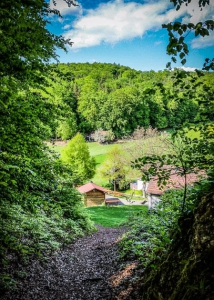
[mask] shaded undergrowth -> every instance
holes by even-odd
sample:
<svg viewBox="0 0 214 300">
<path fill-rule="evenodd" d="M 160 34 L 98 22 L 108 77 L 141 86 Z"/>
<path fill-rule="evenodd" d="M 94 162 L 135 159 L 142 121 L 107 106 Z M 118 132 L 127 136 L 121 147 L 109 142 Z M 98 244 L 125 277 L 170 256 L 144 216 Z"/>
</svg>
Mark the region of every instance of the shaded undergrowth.
<svg viewBox="0 0 214 300">
<path fill-rule="evenodd" d="M 140 292 L 140 299 L 147 300 L 158 300 L 162 299 L 177 300 L 210 300 L 214 298 L 214 289 L 213 280 L 214 266 L 213 262 L 214 248 L 213 242 L 214 238 L 213 229 L 214 204 L 213 176 L 196 184 L 193 188 L 189 189 L 184 212 L 181 211 L 182 195 L 182 191 L 169 191 L 163 198 L 161 203 L 150 213 L 143 213 L 131 221 L 132 229 L 121 242 L 121 257 L 126 260 L 132 258 L 138 259 L 144 271 L 138 283 L 141 287 Z"/>
<path fill-rule="evenodd" d="M 58 191 L 53 191 L 57 200 L 48 206 L 39 206 L 33 210 L 26 209 L 22 206 L 18 204 L 12 204 L 8 201 L 5 201 L 0 210 L 0 260 L 0 288 L 1 292 L 16 288 L 17 283 L 20 278 L 15 275 L 14 262 L 21 264 L 27 264 L 32 257 L 36 257 L 40 260 L 43 260 L 58 250 L 66 244 L 87 233 L 94 231 L 95 229 L 87 213 L 83 208 L 81 197 L 75 190 L 67 188 L 64 192 L 60 191 L 60 196 L 57 195 Z"/>
</svg>

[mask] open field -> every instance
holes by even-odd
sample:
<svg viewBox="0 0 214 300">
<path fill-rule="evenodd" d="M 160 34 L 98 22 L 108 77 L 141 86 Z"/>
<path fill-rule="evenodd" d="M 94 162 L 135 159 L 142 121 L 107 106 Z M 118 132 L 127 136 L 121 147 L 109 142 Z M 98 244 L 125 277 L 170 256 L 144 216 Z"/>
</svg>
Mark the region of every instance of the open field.
<svg viewBox="0 0 214 300">
<path fill-rule="evenodd" d="M 139 205 L 129 205 L 125 206 L 115 206 L 109 207 L 105 206 L 89 207 L 85 209 L 89 212 L 89 213 L 92 220 L 95 224 L 98 224 L 105 227 L 117 227 L 127 222 L 130 218 L 134 216 L 134 214 L 144 213 L 148 211 L 148 210 L 147 206 Z"/>
<path fill-rule="evenodd" d="M 94 177 L 92 179 L 93 182 L 99 185 L 104 186 L 108 185 L 108 181 L 106 178 L 102 178 L 99 173 L 99 169 L 100 165 L 104 162 L 106 158 L 106 154 L 108 153 L 110 149 L 116 145 L 120 145 L 119 143 L 109 144 L 100 144 L 97 142 L 91 142 L 87 143 L 88 147 L 89 147 L 90 155 L 94 157 L 96 162 L 96 173 Z M 65 147 L 66 143 L 67 142 L 56 142 L 54 145 L 50 143 L 47 143 L 50 148 L 60 154 L 62 149 Z"/>
<path fill-rule="evenodd" d="M 96 161 L 99 163 L 100 160 L 101 162 L 105 159 L 105 155 L 109 152 L 110 149 L 116 145 L 120 145 L 119 143 L 107 144 L 100 144 L 97 142 L 91 142 L 87 143 L 88 147 L 89 147 L 90 155 L 94 157 L 95 157 Z M 63 142 L 56 142 L 55 144 L 47 143 L 47 144 L 51 149 L 56 151 L 56 152 L 60 153 L 62 149 L 66 146 L 66 142 L 62 143 Z"/>
<path fill-rule="evenodd" d="M 88 142 L 87 144 L 89 148 L 90 154 L 90 155 L 94 157 L 96 162 L 96 173 L 94 177 L 90 179 L 95 183 L 101 186 L 106 187 L 110 187 L 108 178 L 104 178 L 104 177 L 100 175 L 99 169 L 102 164 L 106 159 L 106 155 L 111 149 L 117 145 L 118 146 L 127 151 L 137 153 L 141 150 L 145 153 L 149 153 L 151 149 L 151 147 L 154 148 L 160 147 L 162 143 L 160 139 L 156 137 L 151 137 L 151 138 L 140 141 L 135 140 L 134 142 L 130 140 L 124 141 L 120 141 L 116 143 L 108 144 L 100 144 L 97 142 Z M 50 147 L 52 149 L 59 153 L 61 153 L 61 151 L 65 146 L 67 142 L 59 141 L 57 141 L 54 146 L 50 143 L 47 143 Z M 136 180 L 135 176 L 133 179 Z M 142 142 L 144 146 L 142 147 Z M 135 199 L 136 197 L 138 195 L 135 195 Z M 141 198 L 138 199 L 141 200 Z"/>
<path fill-rule="evenodd" d="M 97 167 L 105 161 L 106 155 L 110 150 L 110 149 L 116 145 L 120 145 L 116 143 L 114 144 L 100 144 L 96 142 L 90 142 L 89 144 L 88 142 L 89 152 L 90 150 L 90 155 L 94 157 L 97 165 Z"/>
<path fill-rule="evenodd" d="M 111 148 L 115 146 L 116 145 L 120 146 L 120 144 L 119 143 L 105 144 L 100 144 L 97 142 L 89 142 L 91 143 L 87 143 L 87 144 L 89 148 L 90 154 L 93 156 L 97 156 L 105 154 L 109 152 Z"/>
<path fill-rule="evenodd" d="M 108 181 L 107 179 L 100 176 L 99 171 L 100 165 L 105 161 L 106 157 L 106 155 L 110 150 L 112 148 L 116 145 L 121 145 L 116 143 L 112 144 L 100 144 L 96 142 L 89 142 L 88 145 L 90 153 L 90 155 L 94 157 L 96 162 L 96 173 L 94 177 L 92 179 L 93 182 L 101 186 L 106 186 L 108 185 Z"/>
</svg>

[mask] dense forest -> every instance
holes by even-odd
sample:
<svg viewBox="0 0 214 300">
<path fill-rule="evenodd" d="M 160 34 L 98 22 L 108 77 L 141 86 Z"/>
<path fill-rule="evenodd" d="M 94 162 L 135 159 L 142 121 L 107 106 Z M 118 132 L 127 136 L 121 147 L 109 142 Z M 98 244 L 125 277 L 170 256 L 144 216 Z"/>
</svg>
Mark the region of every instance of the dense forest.
<svg viewBox="0 0 214 300">
<path fill-rule="evenodd" d="M 107 130 L 113 133 L 116 138 L 119 138 L 130 135 L 137 127 L 146 127 L 151 126 L 158 129 L 175 128 L 187 123 L 197 123 L 201 118 L 199 107 L 199 101 L 202 90 L 208 89 L 210 93 L 213 93 L 214 85 L 214 77 L 212 72 L 202 73 L 203 77 L 203 88 L 201 85 L 201 79 L 196 72 L 189 73 L 185 78 L 184 83 L 186 90 L 189 86 L 189 93 L 185 93 L 183 89 L 177 90 L 173 84 L 176 80 L 178 75 L 182 81 L 182 70 L 171 71 L 167 70 L 156 72 L 152 71 L 144 72 L 131 69 L 127 67 L 114 64 L 95 63 L 91 64 L 87 63 L 82 64 L 68 63 L 55 66 L 56 70 L 54 74 L 54 83 L 52 87 L 48 89 L 49 93 L 48 97 L 57 106 L 58 110 L 56 129 L 50 128 L 52 138 L 56 137 L 64 139 L 68 139 L 74 136 L 78 131 L 87 134 L 99 129 Z"/>
<path fill-rule="evenodd" d="M 69 139 L 79 132 L 86 134 L 101 129 L 110 131 L 117 138 L 129 135 L 138 127 L 151 127 L 161 129 L 176 128 L 184 125 L 183 131 L 177 132 L 172 139 L 176 146 L 176 137 L 181 142 L 178 154 L 160 155 L 139 158 L 135 164 L 141 170 L 146 162 L 153 166 L 147 170 L 151 173 L 158 171 L 157 166 L 163 167 L 166 163 L 174 166 L 185 175 L 189 172 L 198 169 L 207 175 L 193 187 L 184 192 L 171 192 L 164 198 L 160 207 L 151 214 L 139 216 L 130 235 L 124 241 L 124 257 L 130 255 L 136 259 L 142 260 L 145 271 L 143 277 L 139 279 L 143 287 L 138 299 L 168 299 L 172 300 L 189 299 L 203 299 L 210 300 L 214 297 L 213 274 L 214 267 L 213 263 L 214 247 L 213 227 L 214 137 L 213 119 L 214 103 L 213 99 L 214 79 L 213 73 L 204 71 L 186 72 L 180 69 L 172 71 L 142 72 L 114 64 L 53 64 L 53 59 L 57 59 L 56 48 L 66 50 L 67 41 L 61 36 L 55 36 L 47 30 L 48 16 L 57 17 L 60 13 L 50 7 L 45 0 L 33 1 L 12 1 L 5 0 L 0 2 L 0 127 L 0 293 L 16 288 L 17 282 L 23 275 L 11 267 L 27 264 L 33 257 L 45 263 L 45 259 L 51 254 L 73 240 L 95 230 L 89 216 L 84 208 L 80 194 L 73 188 L 74 184 L 72 169 L 59 158 L 44 142 L 54 138 Z M 182 36 L 188 28 L 195 31 L 196 35 L 206 36 L 208 30 L 214 30 L 214 23 L 208 19 L 207 23 L 185 25 L 180 23 L 168 26 L 170 42 L 167 52 L 174 55 L 179 54 L 182 59 L 188 54 L 187 47 Z M 206 59 L 205 70 L 214 70 L 213 60 Z M 197 134 L 197 138 L 188 138 L 186 134 L 190 129 Z M 182 2 L 192 2 L 173 0 L 179 11 Z M 175 40 L 171 31 L 176 31 L 182 38 Z M 199 6 L 205 6 L 210 1 L 199 1 Z M 164 180 L 166 175 L 160 170 L 159 175 Z"/>
</svg>

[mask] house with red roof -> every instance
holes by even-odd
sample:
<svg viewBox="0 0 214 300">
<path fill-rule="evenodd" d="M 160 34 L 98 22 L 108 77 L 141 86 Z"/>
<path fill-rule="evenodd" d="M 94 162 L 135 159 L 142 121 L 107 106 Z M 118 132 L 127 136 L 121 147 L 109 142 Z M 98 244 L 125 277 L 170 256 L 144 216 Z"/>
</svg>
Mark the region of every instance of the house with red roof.
<svg viewBox="0 0 214 300">
<path fill-rule="evenodd" d="M 153 208 L 155 204 L 159 202 L 161 199 L 161 195 L 166 191 L 170 189 L 180 189 L 184 187 L 185 183 L 185 181 L 184 176 L 181 176 L 173 172 L 170 176 L 168 181 L 166 185 L 162 188 L 161 189 L 158 185 L 158 178 L 156 177 L 153 178 L 149 181 L 146 192 L 148 196 L 148 207 L 149 209 Z M 187 179 L 186 177 L 187 185 L 191 185 L 195 182 L 197 182 L 202 174 L 203 173 L 198 174 L 194 173 L 189 173 L 191 174 L 187 174 Z"/>
<path fill-rule="evenodd" d="M 89 207 L 94 206 L 103 205 L 101 204 L 105 203 L 105 196 L 106 192 L 104 188 L 100 186 L 97 185 L 91 181 L 91 182 L 88 183 L 77 188 L 80 193 L 84 195 L 84 202 L 85 206 Z"/>
</svg>

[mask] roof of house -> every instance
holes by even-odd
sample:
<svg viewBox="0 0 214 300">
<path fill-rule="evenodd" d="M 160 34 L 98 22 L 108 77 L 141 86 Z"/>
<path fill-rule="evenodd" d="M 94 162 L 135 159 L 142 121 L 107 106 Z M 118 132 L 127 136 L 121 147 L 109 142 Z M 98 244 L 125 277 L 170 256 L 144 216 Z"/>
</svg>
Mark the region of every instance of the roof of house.
<svg viewBox="0 0 214 300">
<path fill-rule="evenodd" d="M 99 186 L 92 182 L 90 182 L 77 188 L 79 192 L 83 194 L 95 189 L 100 191 L 105 192 L 105 189 L 103 187 Z"/>
<path fill-rule="evenodd" d="M 171 174 L 167 184 L 162 188 L 161 189 L 158 185 L 158 178 L 156 177 L 152 178 L 149 183 L 147 189 L 147 193 L 159 195 L 162 195 L 164 191 L 165 191 L 169 189 L 178 189 L 183 187 L 185 183 L 184 182 L 184 176 L 182 176 L 175 174 Z M 187 174 L 187 184 L 191 184 L 199 180 L 199 176 L 203 174 L 201 174 L 189 173 L 191 174 Z"/>
</svg>

